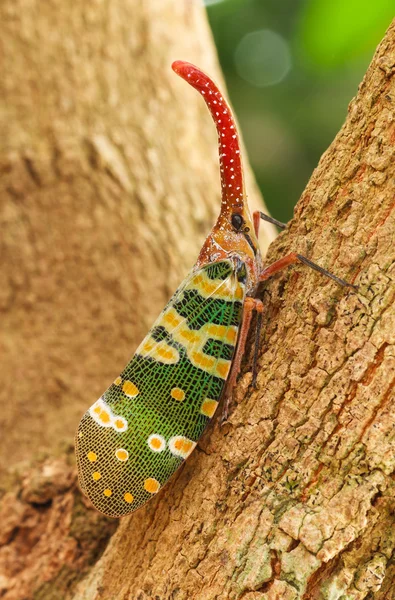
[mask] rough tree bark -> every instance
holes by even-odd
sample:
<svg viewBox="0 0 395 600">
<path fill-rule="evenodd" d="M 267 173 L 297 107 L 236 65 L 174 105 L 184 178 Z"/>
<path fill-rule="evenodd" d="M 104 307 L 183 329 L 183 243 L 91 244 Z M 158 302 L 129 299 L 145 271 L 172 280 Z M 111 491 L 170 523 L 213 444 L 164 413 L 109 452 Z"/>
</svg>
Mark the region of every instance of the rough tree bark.
<svg viewBox="0 0 395 600">
<path fill-rule="evenodd" d="M 76 489 L 73 469 L 62 460 L 49 462 L 30 472 L 19 486 L 19 500 L 10 492 L 3 501 L 4 556 L 13 558 L 27 540 L 36 554 L 31 571 L 38 574 L 43 563 L 48 568 L 47 585 L 41 584 L 35 598 L 71 598 L 75 600 L 222 599 L 264 600 L 361 599 L 389 600 L 394 597 L 395 493 L 393 478 L 395 463 L 394 383 L 395 379 L 394 240 L 395 203 L 394 118 L 395 88 L 395 23 L 377 50 L 341 131 L 320 162 L 298 204 L 291 225 L 271 247 L 268 262 L 293 249 L 305 253 L 320 264 L 359 285 L 358 293 L 343 290 L 303 267 L 291 269 L 268 283 L 263 294 L 266 309 L 257 392 L 250 389 L 249 356 L 232 403 L 229 423 L 221 428 L 215 422 L 177 477 L 157 498 L 136 514 L 122 520 L 100 560 L 96 560 L 104 541 L 100 531 L 110 522 L 83 505 Z M 18 583 L 6 572 L 11 583 L 4 598 L 34 597 L 25 585 L 24 596 L 15 595 Z M 75 589 L 76 569 L 95 565 Z M 61 548 L 63 569 L 53 557 Z M 103 204 L 103 213 L 110 216 L 113 207 Z M 195 119 L 204 119 L 196 107 Z M 94 346 L 95 360 L 100 353 Z"/>
</svg>

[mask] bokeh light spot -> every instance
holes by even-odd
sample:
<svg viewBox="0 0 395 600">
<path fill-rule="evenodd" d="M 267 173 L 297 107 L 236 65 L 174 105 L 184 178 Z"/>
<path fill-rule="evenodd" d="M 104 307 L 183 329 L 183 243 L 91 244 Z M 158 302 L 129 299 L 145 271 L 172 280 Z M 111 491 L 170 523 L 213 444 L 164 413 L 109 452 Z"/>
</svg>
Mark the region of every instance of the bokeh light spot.
<svg viewBox="0 0 395 600">
<path fill-rule="evenodd" d="M 236 69 L 240 77 L 256 87 L 266 87 L 275 85 L 281 82 L 287 75 L 291 67 L 291 55 L 287 41 L 281 36 L 275 32 L 267 29 L 257 31 L 246 34 L 241 40 L 236 49 L 234 58 Z"/>
</svg>

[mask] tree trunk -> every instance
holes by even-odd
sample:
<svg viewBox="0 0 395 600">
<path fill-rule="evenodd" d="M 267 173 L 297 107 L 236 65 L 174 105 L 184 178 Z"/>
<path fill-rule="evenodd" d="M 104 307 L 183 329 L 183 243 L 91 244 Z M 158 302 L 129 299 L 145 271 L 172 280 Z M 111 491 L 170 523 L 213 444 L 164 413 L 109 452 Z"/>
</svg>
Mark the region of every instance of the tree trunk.
<svg viewBox="0 0 395 600">
<path fill-rule="evenodd" d="M 394 326 L 395 121 L 395 23 L 377 51 L 339 135 L 323 157 L 296 208 L 295 219 L 270 249 L 267 263 L 294 249 L 359 286 L 358 293 L 345 290 L 304 267 L 292 268 L 268 282 L 262 295 L 266 307 L 257 391 L 252 391 L 249 357 L 232 402 L 229 422 L 222 428 L 215 422 L 176 478 L 147 506 L 122 522 L 99 560 L 113 523 L 84 505 L 75 486 L 74 468 L 61 459 L 49 461 L 28 472 L 15 491 L 6 495 L 1 506 L 5 598 L 72 598 L 76 600 L 219 599 L 272 600 L 393 598 L 395 537 Z M 145 45 L 140 84 L 130 77 L 124 56 L 114 72 L 103 63 L 117 55 L 110 42 L 96 51 L 101 57 L 93 73 L 88 69 L 78 89 L 71 64 L 49 85 L 57 100 L 45 107 L 34 76 L 30 87 L 38 97 L 37 114 L 20 107 L 22 128 L 13 133 L 6 177 L 13 177 L 4 200 L 10 249 L 20 253 L 9 266 L 9 295 L 4 297 L 8 323 L 8 397 L 33 411 L 35 399 L 44 397 L 45 415 L 29 450 L 32 456 L 41 437 L 58 424 L 52 443 L 94 396 L 100 394 L 125 360 L 118 349 L 111 364 L 99 365 L 105 335 L 116 349 L 135 344 L 173 285 L 177 251 L 187 256 L 192 245 L 180 247 L 211 215 L 202 161 L 209 155 L 213 181 L 215 138 L 204 132 L 209 125 L 190 89 L 183 92 L 164 75 L 152 80 L 155 60 L 166 66 L 175 55 L 155 52 L 160 34 L 180 52 L 183 37 L 173 33 L 177 20 L 190 19 L 190 28 L 204 27 L 194 3 L 151 2 L 139 6 L 144 16 L 133 14 L 133 28 L 145 35 L 139 46 L 133 38 L 134 59 Z M 67 19 L 77 42 L 79 15 L 84 28 L 98 28 L 98 35 L 131 43 L 122 13 L 117 23 L 124 37 L 113 32 L 100 7 L 79 9 L 58 7 L 62 25 Z M 131 322 L 129 295 L 133 296 L 145 322 L 136 321 L 132 339 L 119 328 Z M 6 22 L 12 31 L 19 18 L 34 21 L 10 2 Z M 28 365 L 17 379 L 17 352 L 29 346 Z M 196 55 L 180 56 L 213 70 L 197 41 Z M 68 112 L 80 94 L 82 108 L 77 121 Z M 57 38 L 53 33 L 48 54 L 42 60 L 52 60 Z M 37 159 L 48 135 L 48 161 Z M 73 45 L 60 38 L 65 56 L 73 55 Z M 172 92 L 165 115 L 160 96 Z M 167 29 L 165 16 L 172 8 L 176 17 Z M 95 82 L 102 111 L 92 100 Z M 23 324 L 28 305 L 36 317 Z M 184 45 L 199 34 L 184 32 Z M 188 134 L 180 129 L 188 110 Z M 180 215 L 180 192 L 188 199 Z M 88 575 L 75 588 L 76 580 L 92 566 Z M 136 95 L 124 92 L 125 78 Z M 33 129 L 36 143 L 23 138 Z M 133 115 L 125 108 L 124 103 L 133 101 Z M 146 289 L 157 294 L 148 304 Z M 160 256 L 170 239 L 174 245 Z M 68 78 L 69 94 L 61 90 Z M 129 226 L 144 219 L 144 227 Z M 89 375 L 89 395 L 83 389 Z M 37 21 L 31 35 L 39 36 Z M 27 24 L 17 36 L 30 32 Z M 148 204 L 153 215 L 145 217 Z M 79 256 L 89 257 L 82 266 Z"/>
</svg>

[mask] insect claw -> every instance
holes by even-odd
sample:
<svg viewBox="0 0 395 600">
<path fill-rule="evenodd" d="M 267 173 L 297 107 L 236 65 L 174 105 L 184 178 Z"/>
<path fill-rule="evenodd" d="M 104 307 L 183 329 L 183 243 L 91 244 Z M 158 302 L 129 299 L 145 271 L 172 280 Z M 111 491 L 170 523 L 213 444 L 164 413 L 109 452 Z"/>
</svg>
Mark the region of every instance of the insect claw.
<svg viewBox="0 0 395 600">
<path fill-rule="evenodd" d="M 220 428 L 222 428 L 228 423 L 228 419 L 227 416 L 223 415 L 222 415 L 219 422 Z"/>
</svg>

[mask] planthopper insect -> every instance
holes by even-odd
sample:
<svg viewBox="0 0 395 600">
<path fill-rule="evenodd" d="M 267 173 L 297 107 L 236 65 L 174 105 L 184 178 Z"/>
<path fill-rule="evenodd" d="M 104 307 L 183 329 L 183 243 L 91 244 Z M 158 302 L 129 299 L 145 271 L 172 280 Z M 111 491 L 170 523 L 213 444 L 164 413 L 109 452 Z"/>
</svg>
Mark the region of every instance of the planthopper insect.
<svg viewBox="0 0 395 600">
<path fill-rule="evenodd" d="M 247 204 L 238 136 L 230 109 L 213 81 L 197 67 L 182 61 L 175 61 L 172 66 L 173 70 L 200 92 L 212 115 L 218 132 L 222 195 L 220 215 L 204 244 L 194 267 L 170 300 L 125 368 L 103 395 L 88 410 L 81 419 L 76 436 L 76 454 L 81 488 L 100 512 L 113 517 L 120 517 L 138 509 L 157 493 L 190 454 L 215 413 L 221 398 L 225 397 L 224 417 L 228 398 L 236 382 L 253 313 L 257 312 L 257 341 L 259 335 L 263 304 L 256 296 L 258 284 L 292 263 L 302 262 L 344 286 L 354 287 L 316 265 L 302 255 L 291 253 L 268 266 L 263 266 L 257 238 L 261 218 L 283 225 L 257 211 L 251 216 Z"/>
</svg>

